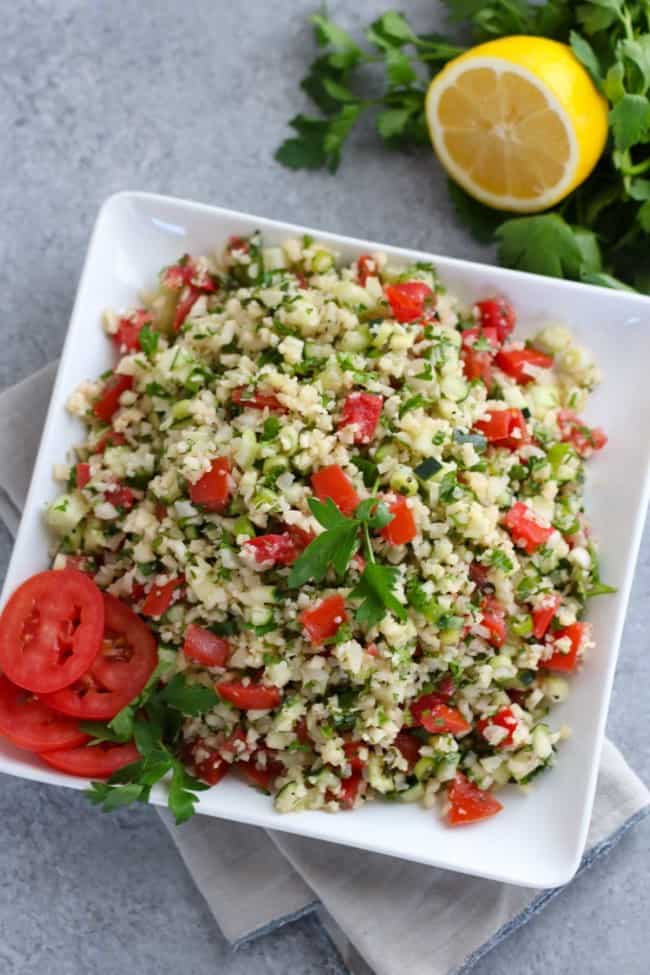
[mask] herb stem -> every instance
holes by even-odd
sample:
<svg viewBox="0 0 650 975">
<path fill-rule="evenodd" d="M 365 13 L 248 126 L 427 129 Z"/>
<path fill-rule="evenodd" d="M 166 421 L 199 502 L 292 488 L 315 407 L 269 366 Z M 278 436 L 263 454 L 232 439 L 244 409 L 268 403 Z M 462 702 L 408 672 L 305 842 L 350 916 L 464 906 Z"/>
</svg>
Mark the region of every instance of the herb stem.
<svg viewBox="0 0 650 975">
<path fill-rule="evenodd" d="M 364 552 L 367 559 L 370 564 L 375 564 L 375 559 L 370 540 L 368 524 L 364 521 L 363 526 L 363 534 Z"/>
</svg>

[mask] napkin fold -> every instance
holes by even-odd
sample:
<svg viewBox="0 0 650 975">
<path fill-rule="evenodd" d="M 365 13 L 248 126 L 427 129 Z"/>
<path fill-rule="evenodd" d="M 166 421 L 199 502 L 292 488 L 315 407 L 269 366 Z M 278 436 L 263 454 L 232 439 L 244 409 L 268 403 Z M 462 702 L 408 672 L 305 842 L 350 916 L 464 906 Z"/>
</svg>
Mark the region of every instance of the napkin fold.
<svg viewBox="0 0 650 975">
<path fill-rule="evenodd" d="M 354 975 L 398 975 L 460 975 L 467 972 L 480 957 L 562 892 L 562 888 L 543 891 L 469 877 L 372 853 L 201 816 L 176 829 L 166 809 L 159 814 L 225 937 L 236 947 L 312 911 L 318 911 L 326 930 Z M 17 529 L 57 365 L 52 364 L 0 395 L 0 518 L 13 535 Z M 625 831 L 650 812 L 650 794 L 612 743 L 604 742 L 593 815 L 581 871 L 610 850 Z"/>
</svg>

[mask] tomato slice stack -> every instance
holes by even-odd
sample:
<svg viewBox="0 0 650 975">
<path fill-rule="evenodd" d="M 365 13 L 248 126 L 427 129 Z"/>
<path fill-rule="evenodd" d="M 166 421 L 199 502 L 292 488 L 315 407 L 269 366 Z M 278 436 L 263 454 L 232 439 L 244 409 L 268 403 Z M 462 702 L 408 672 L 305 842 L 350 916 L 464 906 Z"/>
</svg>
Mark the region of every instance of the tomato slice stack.
<svg viewBox="0 0 650 975">
<path fill-rule="evenodd" d="M 79 726 L 79 720 L 110 720 L 144 688 L 157 663 L 156 640 L 146 624 L 127 606 L 114 597 L 104 593 L 82 572 L 69 568 L 36 574 L 27 580 L 12 594 L 0 618 L 0 733 L 18 747 L 37 753 L 46 763 L 64 772 L 85 777 L 105 777 L 140 757 L 133 743 L 118 745 L 104 743 L 87 747 L 88 737 Z"/>
</svg>

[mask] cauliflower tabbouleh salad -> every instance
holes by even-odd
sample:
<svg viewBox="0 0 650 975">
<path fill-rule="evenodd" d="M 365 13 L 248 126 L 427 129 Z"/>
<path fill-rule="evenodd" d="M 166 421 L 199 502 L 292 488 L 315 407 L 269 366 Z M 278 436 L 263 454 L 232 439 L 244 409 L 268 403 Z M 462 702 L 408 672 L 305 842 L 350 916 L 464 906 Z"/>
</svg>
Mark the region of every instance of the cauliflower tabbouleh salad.
<svg viewBox="0 0 650 975">
<path fill-rule="evenodd" d="M 47 512 L 59 540 L 53 570 L 30 579 L 12 598 L 0 624 L 0 730 L 62 771 L 96 777 L 90 797 L 109 808 L 148 797 L 152 783 L 171 772 L 170 803 L 179 821 L 191 814 L 197 790 L 236 773 L 272 795 L 277 811 L 350 809 L 375 798 L 439 805 L 450 826 L 482 820 L 503 808 L 494 793 L 509 781 L 524 785 L 553 763 L 557 745 L 569 732 L 551 725 L 548 712 L 569 693 L 566 675 L 576 672 L 592 642 L 583 614 L 587 598 L 605 591 L 582 508 L 585 460 L 607 442 L 602 430 L 587 427 L 577 416 L 599 375 L 589 355 L 560 325 L 550 325 L 526 344 L 514 335 L 515 311 L 504 299 L 489 297 L 465 309 L 441 285 L 430 263 L 394 266 L 379 252 L 340 267 L 332 250 L 308 237 L 265 248 L 259 234 L 231 239 L 220 257 L 185 257 L 162 271 L 157 289 L 127 316 L 106 312 L 105 327 L 119 354 L 114 370 L 74 391 L 67 405 L 88 427 L 73 464 L 54 471 L 68 486 Z M 37 677 L 25 675 L 25 661 L 42 634 L 37 617 L 70 586 L 80 588 L 72 618 L 58 611 L 57 661 L 40 649 Z M 18 662 L 4 634 L 18 624 L 26 651 Z M 18 714 L 48 738 L 20 742 Z M 17 597 L 32 584 L 39 590 L 21 615 Z M 96 612 L 93 631 L 83 599 Z M 87 624 L 84 651 L 76 635 Z"/>
</svg>

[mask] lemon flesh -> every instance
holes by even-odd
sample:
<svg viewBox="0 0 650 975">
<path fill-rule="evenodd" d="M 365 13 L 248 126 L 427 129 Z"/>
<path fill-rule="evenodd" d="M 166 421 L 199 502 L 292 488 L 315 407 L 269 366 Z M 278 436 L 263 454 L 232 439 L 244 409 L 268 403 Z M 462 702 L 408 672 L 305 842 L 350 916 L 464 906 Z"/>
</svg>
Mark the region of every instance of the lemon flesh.
<svg viewBox="0 0 650 975">
<path fill-rule="evenodd" d="M 568 46 L 545 38 L 517 36 L 489 42 L 472 49 L 449 63 L 432 81 L 426 97 L 426 113 L 433 146 L 444 168 L 469 194 L 491 207 L 518 212 L 532 212 L 546 209 L 565 197 L 589 175 L 604 149 L 608 130 L 607 105 Z"/>
</svg>

